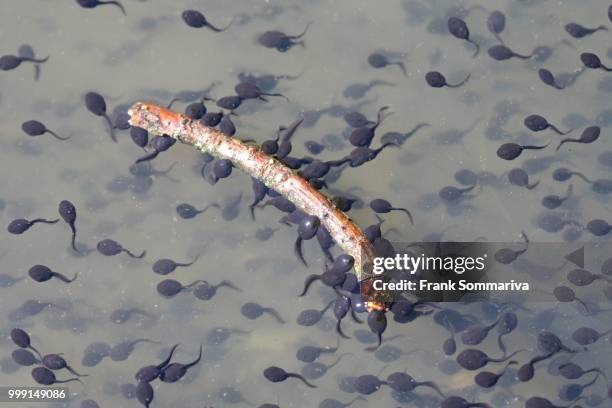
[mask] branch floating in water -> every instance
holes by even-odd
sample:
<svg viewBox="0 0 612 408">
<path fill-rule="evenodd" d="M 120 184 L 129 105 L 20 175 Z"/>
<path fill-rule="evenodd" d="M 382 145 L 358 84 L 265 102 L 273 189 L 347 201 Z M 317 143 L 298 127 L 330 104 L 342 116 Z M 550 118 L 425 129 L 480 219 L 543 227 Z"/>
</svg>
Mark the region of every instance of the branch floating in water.
<svg viewBox="0 0 612 408">
<path fill-rule="evenodd" d="M 318 217 L 321 223 L 328 231 L 338 246 L 355 260 L 354 268 L 358 279 L 361 283 L 361 294 L 369 309 L 384 309 L 388 304 L 380 298 L 382 294 L 373 290 L 369 273 L 364 272 L 364 266 L 372 263 L 374 252 L 372 246 L 360 228 L 343 212 L 336 208 L 330 199 L 314 188 L 304 179 L 273 157 L 266 154 L 257 146 L 248 145 L 235 138 L 226 136 L 221 132 L 188 117 L 151 103 L 137 102 L 129 109 L 130 125 L 145 129 L 152 134 L 170 136 L 185 144 L 192 145 L 201 151 L 221 159 L 228 159 L 238 168 L 252 177 L 257 179 L 289 200 L 298 208 L 308 214 Z"/>
</svg>

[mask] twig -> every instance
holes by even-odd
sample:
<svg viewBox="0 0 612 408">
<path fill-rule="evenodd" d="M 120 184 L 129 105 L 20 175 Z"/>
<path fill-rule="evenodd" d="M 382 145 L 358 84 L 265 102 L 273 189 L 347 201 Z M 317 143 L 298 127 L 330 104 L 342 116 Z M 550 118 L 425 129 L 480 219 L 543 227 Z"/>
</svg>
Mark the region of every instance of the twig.
<svg viewBox="0 0 612 408">
<path fill-rule="evenodd" d="M 131 125 L 142 128 L 153 134 L 170 136 L 186 144 L 194 146 L 200 151 L 219 158 L 230 160 L 234 166 L 264 183 L 267 187 L 276 191 L 290 201 L 298 208 L 308 214 L 316 216 L 342 250 L 353 257 L 355 261 L 354 267 L 356 275 L 361 284 L 361 294 L 369 309 L 381 309 L 387 306 L 380 293 L 374 291 L 368 278 L 370 274 L 363 270 L 365 265 L 371 264 L 374 254 L 373 247 L 360 229 L 346 214 L 335 207 L 331 200 L 314 188 L 304 179 L 273 157 L 266 154 L 257 146 L 248 145 L 213 128 L 205 126 L 201 122 L 151 103 L 136 102 L 128 111 Z"/>
</svg>

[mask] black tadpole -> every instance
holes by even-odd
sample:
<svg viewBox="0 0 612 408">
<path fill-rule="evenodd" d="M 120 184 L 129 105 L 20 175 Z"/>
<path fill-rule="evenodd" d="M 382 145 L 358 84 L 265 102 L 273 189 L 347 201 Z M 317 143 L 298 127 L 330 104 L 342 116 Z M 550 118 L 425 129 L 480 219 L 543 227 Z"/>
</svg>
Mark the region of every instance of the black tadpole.
<svg viewBox="0 0 612 408">
<path fill-rule="evenodd" d="M 35 137 L 36 136 L 42 135 L 46 133 L 50 134 L 57 139 L 64 141 L 69 139 L 71 137 L 61 137 L 54 132 L 47 128 L 42 122 L 35 120 L 29 120 L 22 123 L 22 129 L 27 135 Z"/>
<path fill-rule="evenodd" d="M 592 69 L 601 69 L 608 72 L 612 72 L 612 67 L 608 67 L 602 64 L 600 58 L 596 54 L 592 53 L 582 53 L 580 56 L 581 60 L 585 67 Z"/>
<path fill-rule="evenodd" d="M 62 219 L 68 224 L 71 229 L 72 233 L 71 241 L 71 245 L 74 251 L 78 252 L 75 244 L 76 236 L 76 226 L 75 226 L 77 214 L 75 206 L 71 202 L 67 200 L 62 200 L 58 207 L 58 211 Z"/>
<path fill-rule="evenodd" d="M 556 81 L 556 80 L 552 72 L 547 69 L 542 68 L 538 70 L 538 74 L 540 79 L 543 83 L 552 87 L 560 90 L 564 89 L 564 87 L 559 85 Z"/>
<path fill-rule="evenodd" d="M 82 384 L 81 380 L 77 378 L 72 378 L 65 380 L 57 380 L 54 373 L 46 367 L 37 367 L 32 370 L 31 374 L 33 379 L 39 384 L 44 385 L 51 385 L 55 384 L 66 383 L 76 381 Z"/>
<path fill-rule="evenodd" d="M 276 366 L 270 366 L 264 370 L 263 374 L 266 379 L 273 383 L 282 382 L 289 378 L 295 378 L 300 380 L 306 385 L 311 388 L 316 388 L 316 385 L 310 383 L 302 376 L 300 374 L 288 372 L 281 368 Z"/>
<path fill-rule="evenodd" d="M 126 12 L 123 6 L 120 2 L 113 0 L 76 0 L 79 5 L 83 8 L 94 8 L 98 6 L 105 5 L 113 5 L 119 8 L 123 14 L 124 15 L 126 15 Z"/>
<path fill-rule="evenodd" d="M 219 28 L 211 24 L 202 13 L 196 10 L 185 10 L 181 15 L 183 20 L 189 27 L 196 28 L 201 28 L 206 27 L 215 32 L 222 32 L 229 28 L 235 21 L 235 16 L 224 28 Z"/>
<path fill-rule="evenodd" d="M 513 160 L 520 156 L 521 153 L 525 150 L 538 150 L 546 148 L 549 144 L 541 146 L 533 145 L 521 145 L 514 143 L 505 143 L 500 146 L 497 151 L 497 156 L 502 159 L 507 160 Z"/>
<path fill-rule="evenodd" d="M 279 93 L 271 93 L 263 92 L 256 84 L 249 82 L 241 82 L 235 86 L 234 90 L 238 96 L 244 99 L 258 99 L 264 101 L 268 100 L 263 96 L 269 96 L 284 97 L 287 101 L 289 100 L 286 96 Z"/>
<path fill-rule="evenodd" d="M 176 139 L 166 135 L 162 135 L 153 139 L 152 144 L 153 150 L 148 154 L 142 157 L 138 158 L 135 162 L 135 164 L 142 162 L 149 161 L 157 157 L 160 153 L 165 151 L 175 144 Z"/>
<path fill-rule="evenodd" d="M 413 218 L 409 210 L 404 208 L 394 207 L 386 200 L 382 199 L 375 199 L 370 202 L 370 207 L 374 212 L 379 213 L 388 213 L 392 211 L 401 211 L 406 213 L 411 223 L 411 224 L 415 225 L 414 224 Z"/>
<path fill-rule="evenodd" d="M 567 138 L 562 140 L 556 148 L 557 152 L 563 144 L 568 143 L 574 143 L 589 144 L 595 142 L 599 138 L 601 130 L 599 126 L 590 126 L 585 129 L 579 138 Z"/>
<path fill-rule="evenodd" d="M 78 274 L 77 272 L 72 279 L 67 278 L 66 276 L 60 273 L 52 271 L 51 269 L 46 266 L 42 265 L 36 265 L 31 267 L 28 273 L 31 278 L 35 281 L 40 283 L 48 281 L 53 278 L 56 278 L 66 283 L 71 283 L 77 278 Z"/>
<path fill-rule="evenodd" d="M 81 377 L 87 377 L 87 375 L 80 374 L 74 370 L 60 354 L 46 354 L 41 361 L 43 365 L 47 368 L 51 370 L 56 370 L 65 369 L 74 375 Z"/>
<path fill-rule="evenodd" d="M 444 76 L 440 72 L 436 71 L 431 71 L 426 74 L 425 79 L 429 86 L 436 88 L 440 88 L 445 87 L 454 88 L 459 87 L 463 85 L 468 81 L 472 74 L 468 74 L 461 82 L 454 84 L 449 84 Z"/>
<path fill-rule="evenodd" d="M 528 55 L 518 54 L 508 47 L 504 45 L 496 45 L 488 48 L 488 53 L 491 58 L 500 61 L 504 61 L 514 57 L 522 59 L 529 59 L 535 55 L 534 53 Z"/>
<path fill-rule="evenodd" d="M 382 343 L 382 335 L 387 327 L 387 321 L 385 311 L 374 310 L 368 313 L 367 323 L 370 329 L 377 337 L 378 343 L 374 346 L 365 348 L 366 351 L 375 351 L 379 348 Z"/>
<path fill-rule="evenodd" d="M 33 49 L 31 45 L 25 44 L 24 44 L 19 47 L 18 52 L 18 56 L 23 59 L 35 59 L 35 54 Z M 41 68 L 39 63 L 35 63 L 34 68 L 34 81 L 38 81 L 40 77 Z"/>
<path fill-rule="evenodd" d="M 603 25 L 593 28 L 588 28 L 576 23 L 569 23 L 565 25 L 565 29 L 568 34 L 574 38 L 579 39 L 593 34 L 598 31 L 602 30 L 604 31 L 608 31 L 607 27 Z"/>
<path fill-rule="evenodd" d="M 106 121 L 109 127 L 110 136 L 113 142 L 118 142 L 114 133 L 114 127 L 109 116 L 108 117 L 106 103 L 103 97 L 99 94 L 95 92 L 88 92 L 85 96 L 85 100 L 86 108 L 93 114 L 100 117 L 103 117 Z"/>
<path fill-rule="evenodd" d="M 405 77 L 407 75 L 405 65 L 400 61 L 391 62 L 386 56 L 380 53 L 372 53 L 368 58 L 368 63 L 374 68 L 380 69 L 385 67 L 389 65 L 398 65 L 402 72 Z"/>
<path fill-rule="evenodd" d="M 167 366 L 170 362 L 175 351 L 179 344 L 175 344 L 170 350 L 168 356 L 162 362 L 157 365 L 152 365 L 146 366 L 138 370 L 135 375 L 135 379 L 139 381 L 150 382 L 158 378 L 161 373 L 161 370 Z"/>
<path fill-rule="evenodd" d="M 50 220 L 39 218 L 31 220 L 23 219 L 16 219 L 11 222 L 7 228 L 8 232 L 12 234 L 18 235 L 24 233 L 34 225 L 38 223 L 53 224 L 57 223 L 60 219 Z"/>
<path fill-rule="evenodd" d="M 470 34 L 469 30 L 465 21 L 457 17 L 449 17 L 447 24 L 448 30 L 453 36 L 457 38 L 462 39 L 472 44 L 476 47 L 473 57 L 475 57 L 479 54 L 480 48 L 479 44 L 470 39 Z"/>
<path fill-rule="evenodd" d="M 146 254 L 146 250 L 141 253 L 140 255 L 136 255 L 123 247 L 117 242 L 113 240 L 109 239 L 104 239 L 97 244 L 97 250 L 102 254 L 106 256 L 113 256 L 123 252 L 130 256 L 130 257 L 139 259 L 144 257 Z"/>
<path fill-rule="evenodd" d="M 47 61 L 49 57 L 42 59 L 38 59 L 26 57 L 11 55 L 5 55 L 0 57 L 0 70 L 5 71 L 11 70 L 16 68 L 21 65 L 22 62 L 31 62 L 37 64 L 43 63 Z"/>
<path fill-rule="evenodd" d="M 566 135 L 572 131 L 572 128 L 564 133 L 555 126 L 548 122 L 545 118 L 540 115 L 533 114 L 528 116 L 524 120 L 524 125 L 530 130 L 535 132 L 539 132 L 547 129 L 551 129 L 556 133 L 560 135 Z"/>
<path fill-rule="evenodd" d="M 506 24 L 506 17 L 501 11 L 495 10 L 488 15 L 487 22 L 487 27 L 489 30 L 495 37 L 499 42 L 503 44 L 503 41 L 500 36 L 504 29 Z"/>
<path fill-rule="evenodd" d="M 14 344 L 20 347 L 25 349 L 29 349 L 33 351 L 42 359 L 42 357 L 39 351 L 31 345 L 31 340 L 29 334 L 22 329 L 18 328 L 15 328 L 10 331 L 10 336 Z"/>
</svg>

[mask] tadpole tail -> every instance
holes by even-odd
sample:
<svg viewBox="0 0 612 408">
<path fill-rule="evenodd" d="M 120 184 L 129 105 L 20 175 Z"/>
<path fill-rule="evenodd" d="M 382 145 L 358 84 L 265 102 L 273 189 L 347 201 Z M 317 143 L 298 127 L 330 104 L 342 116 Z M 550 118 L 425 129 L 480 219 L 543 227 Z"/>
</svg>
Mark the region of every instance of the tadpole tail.
<svg viewBox="0 0 612 408">
<path fill-rule="evenodd" d="M 176 263 L 176 266 L 181 267 L 187 267 L 192 265 L 199 259 L 200 255 L 199 253 L 196 257 L 194 257 L 193 261 L 186 263 Z M 202 211 L 202 212 L 206 210 L 209 206 L 203 210 Z"/>
<path fill-rule="evenodd" d="M 342 330 L 341 325 L 342 319 L 338 319 L 336 325 L 336 331 L 338 334 L 340 336 L 345 339 L 350 339 L 351 337 L 346 335 Z"/>
<path fill-rule="evenodd" d="M 223 287 L 226 287 L 234 290 L 238 292 L 242 292 L 242 290 L 231 282 L 227 280 L 224 280 L 215 286 L 215 290 L 216 289 Z"/>
<path fill-rule="evenodd" d="M 34 67 L 34 80 L 37 81 L 38 81 L 40 77 L 40 73 L 41 71 L 40 65 L 36 64 Z"/>
<path fill-rule="evenodd" d="M 294 75 L 275 75 L 276 80 L 277 79 L 294 80 L 298 79 L 303 75 L 303 71 L 298 74 Z"/>
<path fill-rule="evenodd" d="M 561 148 L 563 144 L 568 143 L 580 143 L 580 140 L 578 139 L 567 138 L 562 140 L 561 141 L 557 147 L 556 150 L 557 151 Z"/>
<path fill-rule="evenodd" d="M 531 190 L 538 186 L 540 182 L 540 180 L 539 180 L 534 183 L 530 185 L 527 185 L 526 188 L 530 190 Z"/>
<path fill-rule="evenodd" d="M 51 56 L 47 56 L 46 58 L 40 59 L 25 57 L 24 59 L 22 56 L 21 60 L 24 61 L 32 62 L 38 64 L 44 63 L 48 61 L 50 57 Z"/>
<path fill-rule="evenodd" d="M 287 322 L 279 315 L 277 311 L 272 308 L 263 307 L 262 309 L 264 313 L 267 313 L 274 317 L 279 323 L 284 324 Z"/>
<path fill-rule="evenodd" d="M 298 236 L 294 244 L 294 253 L 299 260 L 304 264 L 304 266 L 308 267 L 307 263 L 304 258 L 301 245 L 303 240 L 302 239 L 302 238 Z"/>
<path fill-rule="evenodd" d="M 593 368 L 588 370 L 587 370 L 583 373 L 585 374 L 591 372 L 595 372 L 599 374 L 608 382 L 608 378 L 604 371 L 598 368 Z"/>
<path fill-rule="evenodd" d="M 167 358 L 161 362 L 158 366 L 156 366 L 157 369 L 161 369 L 165 367 L 165 366 L 169 364 L 176 349 L 179 345 L 180 344 L 175 344 L 171 349 Z"/>
<path fill-rule="evenodd" d="M 302 33 L 298 35 L 294 36 L 289 36 L 289 38 L 294 39 L 299 39 L 304 36 L 307 32 L 312 23 L 313 22 L 309 22 L 306 26 Z"/>
<path fill-rule="evenodd" d="M 171 109 L 174 103 L 177 102 L 181 101 L 181 98 L 175 97 L 176 98 L 172 98 L 168 104 L 166 106 L 167 109 Z"/>
<path fill-rule="evenodd" d="M 507 354 L 507 350 L 505 345 L 503 341 L 503 334 L 500 334 L 497 339 L 498 345 L 503 354 L 504 358 Z"/>
<path fill-rule="evenodd" d="M 152 168 L 152 165 L 151 167 L 153 171 L 156 175 L 161 175 L 165 176 L 172 181 L 176 181 L 178 180 L 174 179 L 167 175 L 176 165 L 177 163 L 175 160 L 166 170 L 160 171 L 158 171 Z"/>
<path fill-rule="evenodd" d="M 222 32 L 226 30 L 232 26 L 235 21 L 237 17 L 235 16 L 233 16 L 231 20 L 226 26 L 222 28 L 218 28 L 214 26 L 207 22 L 207 26 L 212 30 L 216 32 Z"/>
<path fill-rule="evenodd" d="M 257 201 L 257 199 L 255 202 L 250 205 L 249 206 L 249 212 L 252 220 L 255 221 L 255 214 L 254 212 L 255 208 L 259 202 L 261 200 Z"/>
<path fill-rule="evenodd" d="M 103 116 L 107 122 L 109 127 L 109 133 L 111 138 L 113 142 L 117 142 L 116 135 L 115 137 L 114 131 L 114 127 L 110 118 L 107 114 L 104 114 Z"/>
<path fill-rule="evenodd" d="M 282 94 L 278 93 L 260 93 L 260 95 L 268 96 L 272 96 L 281 97 L 287 100 L 288 101 L 290 101 L 290 99 L 286 96 Z M 266 101 L 268 100 L 264 99 L 262 100 Z M 260 98 L 261 100 L 261 97 Z"/>
<path fill-rule="evenodd" d="M 183 287 L 183 289 L 189 289 L 195 286 L 196 285 L 203 283 L 207 283 L 207 281 L 203 280 L 195 280 L 195 281 Z"/>
<path fill-rule="evenodd" d="M 589 179 L 581 173 L 579 172 L 574 172 L 573 175 L 575 175 L 580 178 L 584 181 L 590 184 L 592 184 L 592 180 Z"/>
<path fill-rule="evenodd" d="M 70 283 L 74 281 L 78 276 L 78 272 L 76 273 L 72 279 L 67 278 L 66 276 L 62 274 L 57 272 L 53 272 L 53 277 L 54 277 L 66 283 Z"/>
<path fill-rule="evenodd" d="M 366 351 L 375 351 L 381 346 L 382 342 L 382 333 L 377 333 L 377 343 L 375 346 L 371 346 L 364 349 Z"/>
<path fill-rule="evenodd" d="M 60 220 L 59 219 L 51 220 L 49 220 L 41 218 L 37 218 L 30 221 L 30 224 L 33 225 L 37 223 L 55 224 L 56 223 Z"/>
<path fill-rule="evenodd" d="M 511 54 L 515 57 L 522 59 L 529 59 L 535 55 L 533 53 L 528 55 L 520 54 L 514 52 Z"/>
<path fill-rule="evenodd" d="M 589 382 L 583 385 L 582 386 L 583 390 L 584 389 L 591 386 L 592 385 L 598 380 L 600 375 L 599 372 L 598 372 L 596 376 Z"/>
<path fill-rule="evenodd" d="M 133 253 L 130 251 L 124 248 L 122 248 L 123 253 L 124 252 L 131 257 L 136 259 L 140 259 L 144 257 L 146 254 L 146 250 L 145 250 L 139 255 L 138 256 Z"/>
<path fill-rule="evenodd" d="M 301 297 L 304 296 L 308 292 L 309 288 L 313 282 L 314 282 L 321 279 L 321 275 L 315 274 L 311 274 L 313 275 L 308 276 L 304 282 L 304 284 L 303 291 L 297 296 Z"/>
<path fill-rule="evenodd" d="M 324 254 L 324 255 L 327 259 L 328 260 L 333 262 L 333 257 L 330 251 L 329 252 L 329 248 L 325 247 L 319 243 L 321 249 Z"/>
<path fill-rule="evenodd" d="M 438 393 L 442 398 L 446 398 L 446 396 L 440 389 L 437 384 L 436 384 L 432 381 L 425 381 L 421 382 L 416 382 L 417 386 L 423 386 L 428 387 L 432 389 Z"/>
<path fill-rule="evenodd" d="M 389 108 L 388 106 L 384 106 L 380 108 L 377 113 L 377 120 L 373 127 L 371 128 L 374 130 L 378 128 L 378 127 L 384 120 L 386 118 L 385 113 Z"/>
<path fill-rule="evenodd" d="M 53 382 L 58 384 L 61 383 L 66 383 L 76 381 L 84 385 L 82 381 L 78 378 L 70 378 L 72 379 L 62 380 L 56 380 Z"/>
<path fill-rule="evenodd" d="M 400 147 L 402 146 L 394 142 L 388 142 L 386 143 L 385 143 L 380 147 L 374 150 L 374 158 L 376 158 L 380 152 L 381 152 L 386 148 L 391 146 L 394 147 Z"/>
<path fill-rule="evenodd" d="M 476 183 L 472 185 L 464 188 L 458 189 L 462 192 L 460 193 L 464 193 L 472 191 L 478 184 Z"/>
<path fill-rule="evenodd" d="M 157 157 L 159 153 L 159 151 L 154 149 L 152 152 L 136 160 L 135 164 L 142 162 L 149 161 Z"/>
<path fill-rule="evenodd" d="M 589 307 L 585 302 L 580 299 L 576 297 L 575 298 L 575 299 L 585 310 L 588 316 L 591 312 L 591 311 Z"/>
<path fill-rule="evenodd" d="M 565 89 L 565 86 L 560 86 L 555 80 L 552 85 L 555 89 L 561 90 Z M 579 74 L 575 76 L 574 76 L 573 80 L 575 80 Z"/>
<path fill-rule="evenodd" d="M 48 129 L 46 129 L 46 132 L 50 134 L 57 139 L 60 140 L 64 141 L 70 139 L 70 136 L 66 137 L 62 137 L 57 134 L 54 132 Z"/>
<path fill-rule="evenodd" d="M 355 311 L 351 305 L 351 318 L 357 323 L 362 324 L 363 322 L 363 320 L 359 319 Z"/>
<path fill-rule="evenodd" d="M 404 62 L 399 61 L 392 63 L 397 65 L 401 70 L 404 76 L 407 76 L 407 73 Z"/>
<path fill-rule="evenodd" d="M 287 128 L 282 128 L 285 133 L 282 138 L 282 141 L 290 141 L 290 140 L 304 120 L 304 118 L 299 118 Z M 276 137 L 280 137 L 280 133 L 281 129 L 279 127 L 279 132 Z"/>
<path fill-rule="evenodd" d="M 326 313 L 327 311 L 335 302 L 334 300 L 330 301 L 325 307 L 325 308 L 322 309 L 321 312 L 322 315 Z"/>
<path fill-rule="evenodd" d="M 406 213 L 412 225 L 414 225 L 414 223 L 412 215 L 410 211 L 406 209 L 402 208 L 393 208 L 396 210 L 402 211 Z"/>
<path fill-rule="evenodd" d="M 38 355 L 40 360 L 42 361 L 43 358 L 41 354 L 37 349 L 30 345 L 29 344 L 28 348 L 33 351 Z"/>
<path fill-rule="evenodd" d="M 330 160 L 326 162 L 330 167 L 337 167 L 341 166 L 350 161 L 350 159 L 348 158 L 342 158 L 344 159 Z"/>
<path fill-rule="evenodd" d="M 71 373 L 79 377 L 86 377 L 89 375 L 84 375 L 80 374 L 74 370 L 74 369 L 69 366 L 64 367 Z"/>
<path fill-rule="evenodd" d="M 207 21 L 205 25 L 206 27 L 212 31 L 217 32 L 222 32 L 228 27 L 224 28 L 219 28 L 213 25 L 209 22 Z"/>
<path fill-rule="evenodd" d="M 601 69 L 602 69 L 607 72 L 612 72 L 612 68 L 604 65 L 602 64 L 600 64 Z"/>
<path fill-rule="evenodd" d="M 419 130 L 424 127 L 428 127 L 432 125 L 428 123 L 419 123 L 411 130 L 407 133 L 405 134 L 406 140 L 412 136 Z"/>
<path fill-rule="evenodd" d="M 448 87 L 453 88 L 459 87 L 467 83 L 471 76 L 471 73 L 467 75 L 465 79 L 460 82 L 456 84 L 447 84 Z"/>
<path fill-rule="evenodd" d="M 547 144 L 542 146 L 533 145 L 523 146 L 520 147 L 524 150 L 540 150 L 545 148 L 549 146 L 550 143 Z"/>
<path fill-rule="evenodd" d="M 71 242 L 71 246 L 75 252 L 79 252 L 76 247 L 76 228 L 72 225 L 70 225 L 72 231 Z"/>
<path fill-rule="evenodd" d="M 566 135 L 573 131 L 573 129 L 571 129 L 565 132 L 563 132 L 557 128 L 557 127 L 553 125 L 549 125 L 550 128 L 556 133 L 560 135 Z"/>
<path fill-rule="evenodd" d="M 504 362 L 515 356 L 517 354 L 528 350 L 524 349 L 521 349 L 514 352 L 509 355 L 503 357 L 499 359 L 489 358 L 489 361 L 492 362 L 497 363 Z"/>
<path fill-rule="evenodd" d="M 286 377 L 289 378 L 295 378 L 300 380 L 306 385 L 311 388 L 317 388 L 317 386 L 307 381 L 304 377 L 299 374 L 293 373 L 286 373 Z"/>
<path fill-rule="evenodd" d="M 104 5 L 114 5 L 120 9 L 122 11 L 123 15 L 127 15 L 125 10 L 122 4 L 119 2 L 115 0 L 107 0 L 109 1 L 100 0 L 99 3 L 99 4 Z"/>
<path fill-rule="evenodd" d="M 480 47 L 479 44 L 474 41 L 470 39 L 467 39 L 468 42 L 472 44 L 476 47 L 474 54 L 471 56 L 474 58 L 478 55 L 480 51 Z"/>
<path fill-rule="evenodd" d="M 201 359 L 202 355 L 202 346 L 200 346 L 199 350 L 199 354 L 197 358 L 192 362 L 185 365 L 184 368 L 187 370 L 192 367 L 199 363 Z"/>
</svg>

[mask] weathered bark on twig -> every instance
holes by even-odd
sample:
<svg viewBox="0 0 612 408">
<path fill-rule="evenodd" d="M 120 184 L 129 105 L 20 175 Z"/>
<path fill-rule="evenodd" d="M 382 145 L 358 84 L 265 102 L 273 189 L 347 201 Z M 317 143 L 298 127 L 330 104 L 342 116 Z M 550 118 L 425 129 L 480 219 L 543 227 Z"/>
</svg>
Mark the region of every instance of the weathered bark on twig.
<svg viewBox="0 0 612 408">
<path fill-rule="evenodd" d="M 235 138 L 227 136 L 215 129 L 204 125 L 199 121 L 150 103 L 137 102 L 129 109 L 130 125 L 145 129 L 152 134 L 160 135 L 165 134 L 186 144 L 194 146 L 201 151 L 216 157 L 230 160 L 234 166 L 260 181 L 292 202 L 297 208 L 320 219 L 321 224 L 326 228 L 338 246 L 345 252 L 353 257 L 355 261 L 354 269 L 358 279 L 361 283 L 362 295 L 370 308 L 378 309 L 384 307 L 384 303 L 376 301 L 376 297 L 369 280 L 363 281 L 370 275 L 363 270 L 365 265 L 372 262 L 374 254 L 372 246 L 358 226 L 343 212 L 336 208 L 329 198 L 311 186 L 309 182 L 274 158 L 264 153 L 259 147 L 246 144 Z"/>
</svg>

